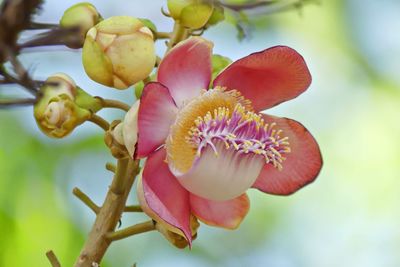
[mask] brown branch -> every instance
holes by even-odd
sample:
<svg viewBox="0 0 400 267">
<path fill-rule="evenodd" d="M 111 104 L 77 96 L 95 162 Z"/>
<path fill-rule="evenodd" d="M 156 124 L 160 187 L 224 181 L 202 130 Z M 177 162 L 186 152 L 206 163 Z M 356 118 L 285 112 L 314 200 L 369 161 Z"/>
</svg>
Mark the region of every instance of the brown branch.
<svg viewBox="0 0 400 267">
<path fill-rule="evenodd" d="M 46 255 L 52 266 L 53 267 L 61 267 L 61 265 L 55 254 L 51 249 L 50 251 L 46 252 Z"/>
<path fill-rule="evenodd" d="M 261 14 L 267 14 L 276 13 L 289 10 L 293 8 L 298 8 L 307 3 L 312 2 L 319 3 L 319 0 L 286 0 L 288 1 L 282 0 L 265 0 L 263 1 L 258 1 L 250 3 L 237 4 L 233 4 L 221 3 L 221 6 L 232 10 L 236 12 L 244 11 L 263 8 L 268 7 L 267 9 L 262 9 Z"/>
<path fill-rule="evenodd" d="M 116 166 L 112 163 L 107 162 L 105 166 L 108 171 L 115 173 L 116 171 Z"/>
<path fill-rule="evenodd" d="M 279 1 L 273 0 L 268 0 L 264 1 L 260 1 L 252 3 L 237 4 L 233 4 L 221 3 L 221 6 L 225 7 L 238 12 L 242 10 L 246 10 L 253 9 L 270 5 L 277 3 Z"/>
<path fill-rule="evenodd" d="M 116 100 L 108 99 L 104 99 L 100 97 L 95 97 L 100 100 L 101 106 L 104 108 L 115 108 L 123 110 L 127 112 L 129 111 L 130 107 L 129 105 L 120 101 Z"/>
<path fill-rule="evenodd" d="M 96 217 L 96 219 L 88 238 L 74 266 L 77 267 L 82 267 L 93 266 L 93 264 L 100 264 L 103 257 L 112 240 L 106 238 L 107 234 L 115 230 L 125 207 L 126 201 L 130 192 L 134 181 L 139 169 L 139 160 L 135 161 L 127 158 L 118 160 L 117 169 L 110 187 L 104 202 L 99 212 Z"/>
<path fill-rule="evenodd" d="M 70 47 L 82 47 L 82 38 L 80 34 L 80 30 L 79 27 L 74 27 L 72 28 L 54 28 L 46 32 L 37 35 L 32 39 L 24 43 L 18 45 L 19 49 L 29 48 L 43 46 L 66 45 Z"/>
<path fill-rule="evenodd" d="M 146 222 L 137 224 L 118 231 L 108 233 L 106 236 L 107 239 L 113 241 L 119 240 L 138 234 L 143 233 L 157 229 L 155 227 L 154 221 L 150 221 Z"/>
<path fill-rule="evenodd" d="M 1 100 L 0 98 L 0 109 L 5 108 L 7 108 L 17 106 L 30 106 L 35 104 L 37 100 L 35 99 L 29 98 L 25 98 L 27 99 L 23 99 L 5 100 Z"/>
<path fill-rule="evenodd" d="M 30 22 L 30 23 L 26 29 L 34 30 L 43 29 L 51 29 L 56 28 L 60 25 L 55 24 L 43 23 L 34 22 Z"/>
<path fill-rule="evenodd" d="M 133 205 L 129 206 L 126 206 L 124 210 L 124 212 L 143 212 L 143 210 L 141 206 L 139 205 Z"/>
<path fill-rule="evenodd" d="M 100 207 L 93 202 L 90 198 L 89 196 L 88 196 L 78 188 L 76 186 L 73 190 L 73 194 L 80 200 L 96 214 L 98 214 Z"/>
<path fill-rule="evenodd" d="M 110 127 L 110 125 L 106 120 L 99 116 L 95 114 L 93 114 L 90 119 L 87 120 L 97 125 L 103 129 L 104 131 L 108 131 Z"/>
</svg>

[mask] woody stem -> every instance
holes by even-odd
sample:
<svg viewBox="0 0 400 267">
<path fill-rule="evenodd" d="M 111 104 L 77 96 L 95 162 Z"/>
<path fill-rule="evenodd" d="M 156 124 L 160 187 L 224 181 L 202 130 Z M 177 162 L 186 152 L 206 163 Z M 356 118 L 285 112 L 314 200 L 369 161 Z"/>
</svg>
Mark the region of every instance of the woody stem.
<svg viewBox="0 0 400 267">
<path fill-rule="evenodd" d="M 124 159 L 119 159 L 113 180 L 103 204 L 100 208 L 88 238 L 74 266 L 77 267 L 90 267 L 100 263 L 106 251 L 113 240 L 106 237 L 113 234 L 125 208 L 127 198 L 134 182 L 136 176 L 139 170 L 139 160 L 133 160 L 129 158 Z"/>
</svg>

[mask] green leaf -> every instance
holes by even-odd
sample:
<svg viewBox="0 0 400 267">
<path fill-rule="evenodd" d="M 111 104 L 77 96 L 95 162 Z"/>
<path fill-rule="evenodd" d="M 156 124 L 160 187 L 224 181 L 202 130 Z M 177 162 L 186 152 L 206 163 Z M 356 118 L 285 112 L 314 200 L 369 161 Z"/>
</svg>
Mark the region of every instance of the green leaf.
<svg viewBox="0 0 400 267">
<path fill-rule="evenodd" d="M 139 18 L 139 19 L 144 25 L 145 26 L 149 28 L 153 33 L 156 33 L 157 32 L 157 28 L 156 26 L 151 20 L 143 18 Z"/>
<path fill-rule="evenodd" d="M 216 78 L 219 73 L 229 65 L 232 61 L 231 59 L 220 55 L 215 54 L 215 55 L 212 56 L 212 81 Z"/>
</svg>

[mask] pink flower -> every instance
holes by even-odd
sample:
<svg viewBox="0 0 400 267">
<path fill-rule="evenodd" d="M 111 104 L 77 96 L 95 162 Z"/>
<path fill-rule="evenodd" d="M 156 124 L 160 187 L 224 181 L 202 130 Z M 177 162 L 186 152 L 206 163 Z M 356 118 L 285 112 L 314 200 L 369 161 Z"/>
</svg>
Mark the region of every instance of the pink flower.
<svg viewBox="0 0 400 267">
<path fill-rule="evenodd" d="M 148 214 L 158 221 L 163 221 L 173 229 L 179 229 L 190 243 L 193 235 L 190 225 L 190 214 L 194 215 L 206 224 L 231 229 L 237 228 L 249 210 L 249 200 L 245 192 L 252 187 L 271 194 L 288 195 L 315 180 L 322 166 L 322 159 L 318 145 L 306 128 L 297 121 L 258 113 L 263 110 L 296 97 L 306 90 L 311 82 L 311 76 L 303 59 L 295 50 L 284 46 L 277 46 L 245 57 L 233 63 L 218 75 L 209 91 L 212 68 L 211 63 L 212 43 L 202 38 L 194 37 L 179 44 L 167 54 L 159 66 L 157 82 L 147 84 L 142 95 L 138 118 L 139 133 L 137 154 L 139 158 L 148 157 L 138 189 L 141 202 Z"/>
</svg>

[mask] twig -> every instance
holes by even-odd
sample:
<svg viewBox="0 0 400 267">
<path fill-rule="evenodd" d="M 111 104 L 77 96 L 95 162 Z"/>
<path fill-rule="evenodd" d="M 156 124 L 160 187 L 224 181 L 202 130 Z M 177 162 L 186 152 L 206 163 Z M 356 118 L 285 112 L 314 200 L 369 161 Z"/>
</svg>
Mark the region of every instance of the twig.
<svg viewBox="0 0 400 267">
<path fill-rule="evenodd" d="M 6 71 L 4 67 L 3 66 L 0 70 L 0 74 L 5 78 L 3 79 L 13 82 L 22 86 L 30 93 L 35 96 L 37 96 L 39 90 L 36 82 L 31 79 L 28 73 L 18 59 L 13 51 L 2 46 L 3 52 L 7 57 L 11 63 L 14 71 L 18 78 L 13 77 Z"/>
<path fill-rule="evenodd" d="M 129 205 L 131 206 L 126 206 L 124 210 L 124 212 L 143 212 L 143 210 L 141 206 L 139 205 Z"/>
<path fill-rule="evenodd" d="M 51 29 L 59 27 L 60 26 L 56 24 L 42 23 L 34 22 L 30 22 L 30 23 L 27 29 L 31 30 L 46 29 Z"/>
<path fill-rule="evenodd" d="M 171 35 L 171 37 L 167 44 L 168 50 L 167 48 L 167 52 L 172 49 L 175 45 L 179 43 L 179 42 L 188 38 L 189 31 L 178 22 L 175 22 L 173 31 Z"/>
<path fill-rule="evenodd" d="M 265 1 L 260 1 L 252 3 L 244 4 L 233 4 L 221 3 L 222 6 L 226 8 L 228 8 L 235 11 L 247 10 L 270 5 L 274 4 L 278 1 L 274 0 L 267 0 Z"/>
<path fill-rule="evenodd" d="M 105 166 L 107 170 L 113 172 L 114 174 L 116 170 L 116 166 L 113 164 L 108 162 Z"/>
<path fill-rule="evenodd" d="M 55 254 L 51 249 L 50 251 L 46 252 L 46 255 L 52 266 L 53 267 L 61 267 L 61 265 Z"/>
<path fill-rule="evenodd" d="M 5 108 L 7 108 L 15 106 L 28 106 L 33 105 L 35 104 L 37 100 L 35 99 L 29 98 L 27 98 L 25 99 L 4 100 L 0 100 L 0 109 Z"/>
<path fill-rule="evenodd" d="M 96 220 L 92 227 L 92 229 L 86 242 L 74 266 L 77 267 L 81 267 L 92 266 L 92 262 L 100 263 L 107 249 L 111 243 L 111 240 L 105 238 L 105 235 L 115 230 L 123 212 L 126 202 L 134 181 L 139 169 L 139 160 L 125 159 L 121 159 L 118 161 L 128 161 L 124 164 L 118 164 L 118 166 L 112 184 L 109 189 L 105 200 L 96 217 Z M 120 188 L 116 188 L 115 183 L 120 184 Z"/>
<path fill-rule="evenodd" d="M 107 108 L 117 108 L 125 111 L 129 111 L 130 107 L 128 104 L 122 102 L 117 100 L 106 99 L 100 98 L 102 97 L 98 97 L 96 98 L 100 99 L 102 107 Z"/>
<path fill-rule="evenodd" d="M 156 32 L 155 39 L 169 39 L 171 37 L 171 33 L 169 32 Z"/>
<path fill-rule="evenodd" d="M 92 122 L 100 127 L 105 131 L 108 131 L 110 127 L 110 125 L 106 120 L 99 116 L 95 114 L 94 113 L 88 121 Z"/>
<path fill-rule="evenodd" d="M 106 234 L 106 238 L 109 240 L 114 241 L 122 239 L 138 234 L 143 233 L 157 229 L 155 227 L 155 226 L 154 222 L 152 220 L 147 222 L 137 224 L 130 227 L 128 227 L 124 229 Z"/>
<path fill-rule="evenodd" d="M 236 12 L 239 12 L 245 10 L 258 9 L 256 8 L 268 7 L 268 9 L 262 9 L 261 13 L 265 15 L 268 14 L 276 13 L 286 11 L 291 9 L 292 8 L 296 8 L 300 7 L 308 2 L 314 2 L 318 3 L 318 0 L 289 0 L 285 1 L 269 0 L 270 1 L 266 0 L 267 1 L 262 1 L 246 4 L 230 4 L 222 3 L 221 5 Z"/>
<path fill-rule="evenodd" d="M 19 49 L 35 47 L 43 46 L 66 45 L 78 47 L 82 47 L 82 40 L 79 32 L 79 28 L 74 27 L 72 28 L 54 28 L 44 33 L 36 35 L 34 39 L 33 39 L 18 45 Z"/>
<path fill-rule="evenodd" d="M 98 214 L 100 207 L 95 204 L 90 198 L 89 196 L 88 196 L 78 188 L 76 186 L 73 190 L 73 194 L 79 199 L 88 207 L 96 214 Z"/>
</svg>

